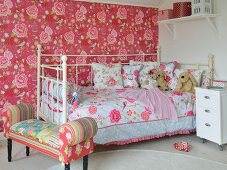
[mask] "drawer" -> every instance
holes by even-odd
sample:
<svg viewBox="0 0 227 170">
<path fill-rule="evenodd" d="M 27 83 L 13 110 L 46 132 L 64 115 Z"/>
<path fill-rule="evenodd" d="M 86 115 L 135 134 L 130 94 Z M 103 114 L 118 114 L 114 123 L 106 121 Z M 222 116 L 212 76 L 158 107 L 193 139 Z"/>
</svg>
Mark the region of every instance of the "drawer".
<svg viewBox="0 0 227 170">
<path fill-rule="evenodd" d="M 207 139 L 214 142 L 219 142 L 220 140 L 221 134 L 220 136 L 220 131 L 219 124 L 218 124 L 214 121 L 211 119 L 207 118 L 204 120 L 197 120 L 197 136 L 199 136 L 199 137 Z M 198 117 L 201 118 L 203 117 Z"/>
<path fill-rule="evenodd" d="M 197 124 L 197 136 L 199 136 L 199 137 L 207 139 L 211 141 L 216 142 L 220 141 L 220 130 L 217 125 L 217 124 L 211 121 L 198 121 Z"/>
<path fill-rule="evenodd" d="M 199 120 L 211 120 L 215 122 L 216 123 L 220 123 L 220 111 L 219 109 L 214 107 L 212 108 L 210 108 L 202 106 L 197 106 L 196 111 L 196 115 L 197 115 Z"/>
<path fill-rule="evenodd" d="M 218 108 L 220 104 L 219 100 L 220 100 L 219 96 L 203 93 L 198 93 L 196 94 L 197 104 L 200 106 L 204 106 L 208 108 Z"/>
</svg>

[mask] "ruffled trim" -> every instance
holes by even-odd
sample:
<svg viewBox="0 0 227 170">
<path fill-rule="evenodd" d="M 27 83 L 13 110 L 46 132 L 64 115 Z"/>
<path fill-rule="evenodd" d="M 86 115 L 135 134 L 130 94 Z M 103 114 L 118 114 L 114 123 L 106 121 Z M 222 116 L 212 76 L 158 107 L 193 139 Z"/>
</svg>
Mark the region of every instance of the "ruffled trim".
<svg viewBox="0 0 227 170">
<path fill-rule="evenodd" d="M 197 130 L 193 129 L 191 130 L 182 130 L 173 132 L 169 132 L 164 134 L 161 134 L 150 136 L 139 138 L 130 139 L 125 141 L 116 141 L 104 144 L 102 144 L 106 146 L 113 145 L 124 145 L 128 144 L 142 141 L 147 140 L 158 138 L 161 138 L 166 136 L 170 136 L 182 134 L 190 134 L 195 132 Z"/>
</svg>

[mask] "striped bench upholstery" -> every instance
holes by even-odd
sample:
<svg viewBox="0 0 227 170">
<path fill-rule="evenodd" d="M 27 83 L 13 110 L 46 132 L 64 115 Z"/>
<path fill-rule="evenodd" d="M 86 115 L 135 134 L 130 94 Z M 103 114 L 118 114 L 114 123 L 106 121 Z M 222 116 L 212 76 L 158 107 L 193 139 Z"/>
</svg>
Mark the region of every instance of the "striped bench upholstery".
<svg viewBox="0 0 227 170">
<path fill-rule="evenodd" d="M 11 144 L 9 142 L 10 140 L 14 140 L 27 146 L 27 147 L 31 147 L 39 151 L 55 158 L 64 163 L 65 163 L 65 170 L 70 168 L 70 163 L 72 160 L 76 160 L 89 154 L 93 151 L 93 137 L 97 132 L 98 128 L 96 122 L 93 118 L 85 117 L 72 122 L 68 122 L 62 125 L 57 125 L 39 120 L 34 119 L 34 109 L 32 105 L 28 104 L 12 105 L 8 109 L 3 115 L 4 125 L 3 123 L 4 131 L 4 135 L 8 140 L 8 151 L 11 152 L 10 147 Z M 8 160 L 11 161 L 11 153 L 7 153 L 9 154 Z"/>
</svg>

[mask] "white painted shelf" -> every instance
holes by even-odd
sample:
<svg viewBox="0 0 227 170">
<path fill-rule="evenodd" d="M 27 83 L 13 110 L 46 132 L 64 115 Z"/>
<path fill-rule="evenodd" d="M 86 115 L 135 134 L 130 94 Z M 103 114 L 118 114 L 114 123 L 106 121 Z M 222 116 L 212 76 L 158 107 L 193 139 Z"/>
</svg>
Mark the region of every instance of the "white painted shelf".
<svg viewBox="0 0 227 170">
<path fill-rule="evenodd" d="M 200 15 L 193 15 L 185 17 L 170 19 L 166 20 L 158 21 L 158 23 L 164 25 L 169 32 L 173 35 L 173 38 L 175 41 L 176 37 L 175 24 L 183 22 L 191 21 L 195 20 L 199 20 L 203 19 L 206 20 L 211 27 L 215 32 L 216 33 L 218 33 L 218 30 L 216 25 L 214 21 L 212 20 L 214 19 L 219 15 L 215 14 L 202 14 Z"/>
</svg>

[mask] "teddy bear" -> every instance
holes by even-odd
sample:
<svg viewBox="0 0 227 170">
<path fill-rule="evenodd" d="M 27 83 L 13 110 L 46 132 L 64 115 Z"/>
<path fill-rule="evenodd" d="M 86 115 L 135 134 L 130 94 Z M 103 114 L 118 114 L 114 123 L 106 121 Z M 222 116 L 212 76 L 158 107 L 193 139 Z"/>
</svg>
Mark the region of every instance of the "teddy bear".
<svg viewBox="0 0 227 170">
<path fill-rule="evenodd" d="M 157 84 L 157 86 L 160 90 L 167 91 L 169 90 L 167 83 L 165 79 L 166 79 L 166 73 L 163 71 L 154 69 L 150 71 L 150 75 L 152 79 L 156 80 Z"/>
<path fill-rule="evenodd" d="M 178 78 L 178 82 L 175 90 L 177 91 L 184 92 L 188 92 L 195 93 L 196 80 L 195 79 L 193 75 L 188 72 L 184 72 L 180 74 Z"/>
<path fill-rule="evenodd" d="M 149 74 L 150 77 L 154 80 L 158 79 L 157 78 L 157 69 L 153 69 L 151 70 L 150 70 L 148 74 Z"/>
<path fill-rule="evenodd" d="M 168 85 L 165 79 L 166 79 L 166 73 L 164 71 L 158 70 L 157 73 L 157 80 L 156 78 L 157 83 L 157 87 L 162 90 L 164 91 L 168 91 L 169 90 Z"/>
</svg>

